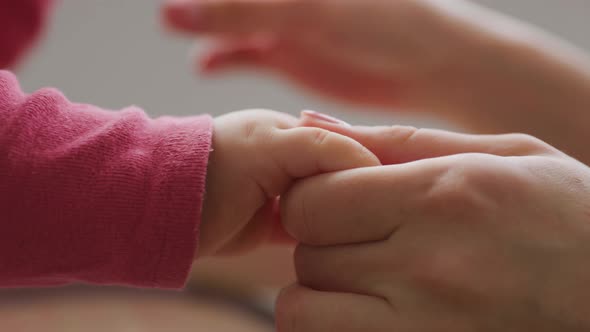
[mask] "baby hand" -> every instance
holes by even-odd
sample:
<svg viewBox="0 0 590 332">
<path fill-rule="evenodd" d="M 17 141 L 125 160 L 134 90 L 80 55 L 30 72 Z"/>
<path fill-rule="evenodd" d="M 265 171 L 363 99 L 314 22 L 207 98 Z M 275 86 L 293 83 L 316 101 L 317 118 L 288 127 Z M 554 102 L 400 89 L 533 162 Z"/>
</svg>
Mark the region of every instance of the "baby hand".
<svg viewBox="0 0 590 332">
<path fill-rule="evenodd" d="M 215 119 L 213 139 L 213 150 L 210 156 L 200 238 L 199 256 L 240 253 L 276 238 L 281 229 L 275 208 L 277 199 L 297 179 L 324 173 L 363 167 L 377 166 L 381 164 L 373 153 L 351 138 L 319 128 L 309 128 L 297 127 L 298 119 L 286 114 L 263 110 L 251 110 L 232 113 Z M 338 121 L 337 125 L 347 125 Z"/>
</svg>

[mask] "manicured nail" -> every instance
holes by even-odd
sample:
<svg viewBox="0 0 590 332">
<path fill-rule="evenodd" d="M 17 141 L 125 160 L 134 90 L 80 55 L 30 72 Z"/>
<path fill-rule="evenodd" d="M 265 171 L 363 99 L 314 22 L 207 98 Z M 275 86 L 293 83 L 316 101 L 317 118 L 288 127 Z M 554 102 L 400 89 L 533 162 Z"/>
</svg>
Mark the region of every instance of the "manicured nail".
<svg viewBox="0 0 590 332">
<path fill-rule="evenodd" d="M 321 113 L 314 111 L 309 110 L 305 110 L 301 112 L 301 116 L 304 117 L 308 117 L 316 120 L 333 124 L 342 125 L 347 127 L 351 127 L 351 125 L 344 121 L 334 117 Z"/>
</svg>

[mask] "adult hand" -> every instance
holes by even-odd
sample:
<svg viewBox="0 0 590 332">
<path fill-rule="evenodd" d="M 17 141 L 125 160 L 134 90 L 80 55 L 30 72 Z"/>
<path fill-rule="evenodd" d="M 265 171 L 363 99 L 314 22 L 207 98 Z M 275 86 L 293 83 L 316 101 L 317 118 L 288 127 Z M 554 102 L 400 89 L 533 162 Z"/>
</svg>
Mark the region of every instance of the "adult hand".
<svg viewBox="0 0 590 332">
<path fill-rule="evenodd" d="M 345 102 L 391 108 L 433 112 L 472 130 L 489 133 L 508 132 L 525 132 L 541 138 L 555 146 L 587 162 L 590 158 L 585 142 L 590 139 L 586 124 L 590 122 L 590 68 L 587 58 L 572 47 L 528 25 L 462 0 L 195 0 L 173 1 L 166 1 L 163 13 L 168 25 L 183 32 L 212 37 L 222 45 L 203 58 L 201 67 L 208 73 L 231 67 L 246 66 L 276 70 L 309 89 Z"/>
<path fill-rule="evenodd" d="M 401 127 L 363 128 L 324 124 L 308 118 L 308 124 L 320 126 L 354 138 L 368 147 L 386 163 L 405 162 L 401 164 L 331 173 L 300 181 L 281 200 L 283 221 L 287 230 L 301 242 L 294 255 L 299 284 L 283 290 L 277 305 L 279 331 L 400 331 L 585 331 L 589 329 L 590 269 L 586 266 L 590 253 L 590 169 L 540 141 L 526 135 L 474 136 Z"/>
</svg>

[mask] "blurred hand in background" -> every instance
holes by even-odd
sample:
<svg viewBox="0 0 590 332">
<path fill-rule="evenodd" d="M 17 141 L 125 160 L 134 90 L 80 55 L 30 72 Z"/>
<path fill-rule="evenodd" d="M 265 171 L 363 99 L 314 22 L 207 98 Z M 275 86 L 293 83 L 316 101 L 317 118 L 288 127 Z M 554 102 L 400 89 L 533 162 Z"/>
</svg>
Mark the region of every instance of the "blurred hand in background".
<svg viewBox="0 0 590 332">
<path fill-rule="evenodd" d="M 196 0 L 170 1 L 163 5 L 163 18 L 170 28 L 190 35 L 211 37 L 218 45 L 200 59 L 199 66 L 205 73 L 216 73 L 228 68 L 245 67 L 274 70 L 312 91 L 344 102 L 398 110 L 430 112 L 471 130 L 484 133 L 524 132 L 538 137 L 586 162 L 590 162 L 590 154 L 582 143 L 590 139 L 586 125 L 590 120 L 590 63 L 581 51 L 539 29 L 466 1 L 458 0 Z"/>
</svg>

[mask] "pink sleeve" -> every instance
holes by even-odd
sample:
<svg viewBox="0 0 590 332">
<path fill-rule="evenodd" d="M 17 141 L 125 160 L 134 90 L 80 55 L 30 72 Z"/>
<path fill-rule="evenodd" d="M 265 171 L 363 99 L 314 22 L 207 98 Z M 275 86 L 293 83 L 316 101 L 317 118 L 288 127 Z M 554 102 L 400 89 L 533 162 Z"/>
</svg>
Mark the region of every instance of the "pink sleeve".
<svg viewBox="0 0 590 332">
<path fill-rule="evenodd" d="M 35 42 L 42 32 L 54 2 L 53 0 L 0 0 L 0 69 L 12 67 L 19 61 L 26 52 Z"/>
<path fill-rule="evenodd" d="M 195 253 L 213 123 L 208 115 L 182 118 L 165 117 L 150 120 L 141 109 L 133 107 L 116 112 L 108 111 L 89 105 L 72 103 L 56 90 L 44 89 L 29 95 L 22 94 L 14 74 L 0 70 L 0 287 L 59 285 L 75 282 L 127 285 L 141 287 L 178 288 L 184 285 Z"/>
</svg>

